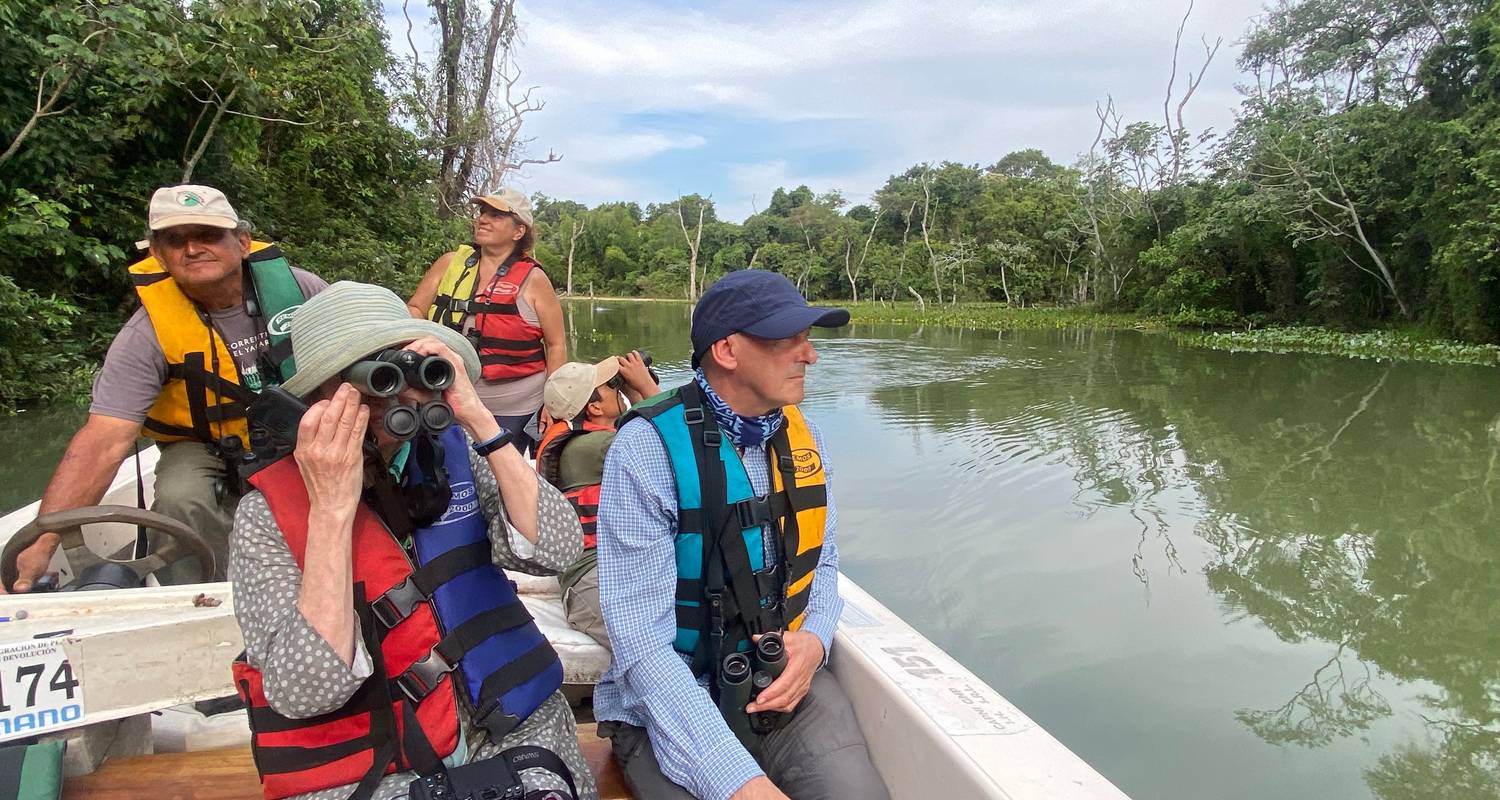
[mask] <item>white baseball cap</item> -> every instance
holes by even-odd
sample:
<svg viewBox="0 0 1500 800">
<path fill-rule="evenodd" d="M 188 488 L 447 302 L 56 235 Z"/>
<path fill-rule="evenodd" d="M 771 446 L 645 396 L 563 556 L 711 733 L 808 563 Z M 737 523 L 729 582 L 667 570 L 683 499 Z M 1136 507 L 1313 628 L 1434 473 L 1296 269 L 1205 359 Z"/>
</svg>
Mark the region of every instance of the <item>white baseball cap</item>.
<svg viewBox="0 0 1500 800">
<path fill-rule="evenodd" d="M 158 189 L 151 198 L 148 214 L 148 227 L 153 231 L 181 225 L 202 225 L 234 230 L 241 220 L 223 192 L 212 187 L 200 185 L 178 185 Z"/>
<path fill-rule="evenodd" d="M 620 366 L 617 358 L 610 357 L 596 364 L 569 362 L 562 365 L 547 378 L 544 390 L 544 404 L 549 414 L 556 420 L 569 421 L 576 417 L 588 403 L 596 388 L 605 384 L 619 373 Z"/>
<path fill-rule="evenodd" d="M 502 212 L 513 213 L 524 225 L 533 226 L 533 214 L 530 200 L 526 195 L 515 189 L 503 186 L 497 193 L 473 197 L 471 203 L 485 205 Z"/>
</svg>

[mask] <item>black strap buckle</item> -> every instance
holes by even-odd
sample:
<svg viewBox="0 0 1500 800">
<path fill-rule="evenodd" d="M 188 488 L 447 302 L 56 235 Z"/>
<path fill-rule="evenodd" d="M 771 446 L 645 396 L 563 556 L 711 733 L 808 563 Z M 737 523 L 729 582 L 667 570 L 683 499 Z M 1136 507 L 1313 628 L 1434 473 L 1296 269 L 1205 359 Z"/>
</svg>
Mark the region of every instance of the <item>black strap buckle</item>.
<svg viewBox="0 0 1500 800">
<path fill-rule="evenodd" d="M 427 599 L 412 579 L 408 577 L 372 602 L 371 607 L 376 620 L 387 629 L 393 628 L 412 613 L 416 606 Z"/>
<path fill-rule="evenodd" d="M 470 300 L 455 298 L 450 303 L 449 312 L 468 313 L 470 306 Z"/>
<path fill-rule="evenodd" d="M 756 527 L 766 524 L 772 519 L 772 510 L 769 496 L 755 497 L 737 502 L 734 506 L 736 515 L 741 529 Z"/>
<path fill-rule="evenodd" d="M 783 454 L 778 456 L 778 462 L 780 470 L 785 473 L 795 473 L 795 463 L 791 455 L 787 454 Z"/>
<path fill-rule="evenodd" d="M 702 408 L 698 407 L 684 407 L 684 418 L 687 425 L 701 425 L 704 421 L 705 417 Z"/>
<path fill-rule="evenodd" d="M 453 670 L 454 666 L 450 664 L 434 649 L 425 656 L 412 664 L 396 681 L 397 686 L 414 705 L 418 703 L 436 688 L 444 676 Z"/>
</svg>

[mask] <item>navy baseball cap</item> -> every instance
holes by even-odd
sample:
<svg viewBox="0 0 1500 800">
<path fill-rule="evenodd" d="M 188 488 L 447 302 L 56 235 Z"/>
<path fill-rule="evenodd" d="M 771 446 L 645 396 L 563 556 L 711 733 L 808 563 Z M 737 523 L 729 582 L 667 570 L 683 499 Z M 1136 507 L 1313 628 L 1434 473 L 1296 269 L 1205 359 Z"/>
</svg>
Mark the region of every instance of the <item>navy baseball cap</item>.
<svg viewBox="0 0 1500 800">
<path fill-rule="evenodd" d="M 709 287 L 700 298 L 694 310 L 691 329 L 693 367 L 698 367 L 704 353 L 716 342 L 734 333 L 740 332 L 767 339 L 779 339 L 791 337 L 813 326 L 834 328 L 848 324 L 850 316 L 846 309 L 810 307 L 791 281 L 781 274 L 764 270 L 747 269 L 730 272 Z"/>
</svg>

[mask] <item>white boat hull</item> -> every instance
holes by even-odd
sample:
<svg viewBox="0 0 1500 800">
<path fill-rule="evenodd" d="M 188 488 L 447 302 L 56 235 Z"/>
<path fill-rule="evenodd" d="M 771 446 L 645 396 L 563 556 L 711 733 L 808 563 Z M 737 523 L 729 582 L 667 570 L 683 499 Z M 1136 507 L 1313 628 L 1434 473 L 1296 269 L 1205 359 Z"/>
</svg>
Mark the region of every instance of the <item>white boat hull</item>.
<svg viewBox="0 0 1500 800">
<path fill-rule="evenodd" d="M 852 700 L 876 764 L 896 800 L 925 800 L 929 797 L 1036 799 L 1125 798 L 1123 793 L 1013 705 L 844 576 L 839 589 L 847 604 L 829 664 Z M 233 693 L 230 664 L 243 649 L 228 582 L 193 586 L 0 597 L 0 649 L 47 633 L 60 642 L 83 692 L 83 716 L 69 724 L 81 725 L 132 716 Z M 516 575 L 522 597 L 560 653 L 568 683 L 593 684 L 608 664 L 608 652 L 564 623 L 555 579 Z M 247 744 L 248 727 L 216 720 L 210 728 L 198 728 L 191 711 L 164 714 L 157 745 L 172 749 Z M 130 542 L 136 533 L 130 526 L 105 527 L 88 535 L 97 552 L 109 552 Z M 131 505 L 136 499 L 134 464 L 125 463 L 104 502 Z M 36 515 L 36 503 L 0 518 L 0 545 Z M 156 450 L 141 453 L 149 504 Z M 29 733 L 0 731 L 0 742 Z M 60 553 L 54 567 L 71 574 Z"/>
</svg>

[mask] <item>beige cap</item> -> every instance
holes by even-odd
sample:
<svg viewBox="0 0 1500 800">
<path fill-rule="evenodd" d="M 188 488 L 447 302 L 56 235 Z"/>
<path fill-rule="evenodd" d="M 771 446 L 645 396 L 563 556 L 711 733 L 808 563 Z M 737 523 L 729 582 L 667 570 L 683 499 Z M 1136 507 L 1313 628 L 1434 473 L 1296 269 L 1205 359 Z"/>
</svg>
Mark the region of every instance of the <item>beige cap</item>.
<svg viewBox="0 0 1500 800">
<path fill-rule="evenodd" d="M 528 197 L 519 191 L 508 187 L 502 187 L 497 193 L 475 197 L 471 199 L 471 203 L 487 205 L 499 211 L 511 213 L 517 216 L 521 222 L 529 226 L 533 226 L 533 215 L 531 203 Z"/>
<path fill-rule="evenodd" d="M 544 390 L 544 404 L 548 412 L 555 420 L 568 421 L 577 416 L 587 404 L 596 388 L 606 383 L 619 373 L 620 366 L 617 358 L 610 357 L 596 364 L 577 362 L 566 362 L 547 378 Z"/>
<path fill-rule="evenodd" d="M 158 189 L 151 198 L 148 214 L 148 227 L 154 231 L 180 225 L 203 225 L 228 229 L 236 228 L 240 220 L 235 210 L 222 192 L 212 187 L 199 185 L 178 185 Z"/>
</svg>

